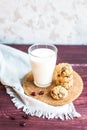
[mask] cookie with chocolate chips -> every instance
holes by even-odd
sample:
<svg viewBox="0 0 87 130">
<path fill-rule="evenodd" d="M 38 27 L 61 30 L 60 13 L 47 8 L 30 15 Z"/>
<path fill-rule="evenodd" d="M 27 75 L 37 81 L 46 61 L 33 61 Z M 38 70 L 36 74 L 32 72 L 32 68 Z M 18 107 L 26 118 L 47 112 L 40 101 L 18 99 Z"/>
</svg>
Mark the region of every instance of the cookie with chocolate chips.
<svg viewBox="0 0 87 130">
<path fill-rule="evenodd" d="M 58 75 L 57 74 L 58 77 L 63 76 L 64 77 L 68 76 L 68 78 L 71 74 L 72 75 L 73 70 L 71 65 L 67 63 L 59 63 L 56 67 L 56 71 Z"/>
<path fill-rule="evenodd" d="M 60 85 L 58 85 L 56 86 L 50 90 L 50 94 L 53 99 L 58 100 L 59 99 L 63 99 L 67 97 L 68 96 L 68 92 L 65 88 Z"/>
</svg>

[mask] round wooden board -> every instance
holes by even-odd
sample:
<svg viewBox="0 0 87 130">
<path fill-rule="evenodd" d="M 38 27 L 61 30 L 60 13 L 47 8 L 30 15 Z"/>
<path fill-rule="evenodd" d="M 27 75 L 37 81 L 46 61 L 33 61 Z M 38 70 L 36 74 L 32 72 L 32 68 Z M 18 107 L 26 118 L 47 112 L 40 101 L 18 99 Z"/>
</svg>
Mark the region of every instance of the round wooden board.
<svg viewBox="0 0 87 130">
<path fill-rule="evenodd" d="M 32 72 L 30 72 L 23 78 L 22 83 L 23 88 L 26 95 L 31 96 L 31 94 L 32 92 L 36 92 L 36 96 L 32 96 L 34 98 L 50 105 L 54 106 L 58 106 L 70 103 L 71 102 L 78 98 L 78 95 L 79 97 L 83 89 L 83 82 L 80 76 L 77 72 L 73 71 L 73 87 L 70 88 L 68 92 L 69 93 L 67 97 L 63 99 L 57 100 L 55 100 L 51 97 L 49 92 L 51 91 L 49 90 L 55 86 L 55 84 L 53 81 L 52 85 L 46 88 L 41 88 L 34 85 L 33 81 L 33 77 Z M 40 90 L 41 91 L 44 91 L 44 94 L 43 95 L 39 95 Z"/>
</svg>

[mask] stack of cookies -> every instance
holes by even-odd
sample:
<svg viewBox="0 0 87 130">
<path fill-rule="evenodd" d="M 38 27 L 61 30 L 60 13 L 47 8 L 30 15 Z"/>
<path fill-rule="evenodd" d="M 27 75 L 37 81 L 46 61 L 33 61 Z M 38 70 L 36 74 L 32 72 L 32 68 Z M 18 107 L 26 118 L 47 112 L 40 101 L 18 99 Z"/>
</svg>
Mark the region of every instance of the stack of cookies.
<svg viewBox="0 0 87 130">
<path fill-rule="evenodd" d="M 73 70 L 71 65 L 67 63 L 61 63 L 57 65 L 56 68 L 56 85 L 61 85 L 68 90 L 69 88 L 73 86 Z"/>
<path fill-rule="evenodd" d="M 68 96 L 68 90 L 71 89 L 69 88 L 73 86 L 73 70 L 71 65 L 67 63 L 61 63 L 57 65 L 55 71 L 55 78 L 56 86 L 55 87 L 51 89 L 50 93 L 54 100 L 55 99 L 59 99 L 64 98 Z"/>
</svg>

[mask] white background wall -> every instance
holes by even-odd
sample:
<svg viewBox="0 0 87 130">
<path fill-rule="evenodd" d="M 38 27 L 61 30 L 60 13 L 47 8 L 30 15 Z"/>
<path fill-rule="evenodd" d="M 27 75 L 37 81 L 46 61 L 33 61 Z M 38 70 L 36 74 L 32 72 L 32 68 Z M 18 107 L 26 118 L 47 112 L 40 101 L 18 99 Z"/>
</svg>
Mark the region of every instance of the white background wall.
<svg viewBox="0 0 87 130">
<path fill-rule="evenodd" d="M 14 43 L 19 44 L 40 43 L 44 43 L 63 44 L 87 44 L 87 0 L 0 0 L 0 43 Z"/>
</svg>

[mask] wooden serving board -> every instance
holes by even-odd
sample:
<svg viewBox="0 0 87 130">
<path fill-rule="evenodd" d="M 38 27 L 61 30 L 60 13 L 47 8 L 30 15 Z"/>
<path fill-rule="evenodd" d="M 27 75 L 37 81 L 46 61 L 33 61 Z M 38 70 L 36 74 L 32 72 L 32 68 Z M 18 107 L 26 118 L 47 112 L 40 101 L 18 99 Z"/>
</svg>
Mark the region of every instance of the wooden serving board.
<svg viewBox="0 0 87 130">
<path fill-rule="evenodd" d="M 73 101 L 79 97 L 83 89 L 83 83 L 82 79 L 78 73 L 74 71 L 73 72 L 73 87 L 71 87 L 68 91 L 68 96 L 66 98 L 58 100 L 54 100 L 50 95 L 50 89 L 54 87 L 55 86 L 55 82 L 53 80 L 52 85 L 48 86 L 50 87 L 42 88 L 38 87 L 34 85 L 33 81 L 33 77 L 32 72 L 30 72 L 26 75 L 25 76 L 22 81 L 22 85 L 25 93 L 26 95 L 31 96 L 32 91 L 33 92 L 37 93 L 36 94 L 36 96 L 32 96 L 34 98 L 50 105 L 54 106 L 58 106 L 62 105 L 67 104 Z M 39 95 L 40 90 L 41 91 L 44 91 L 44 94 L 43 95 Z"/>
</svg>

